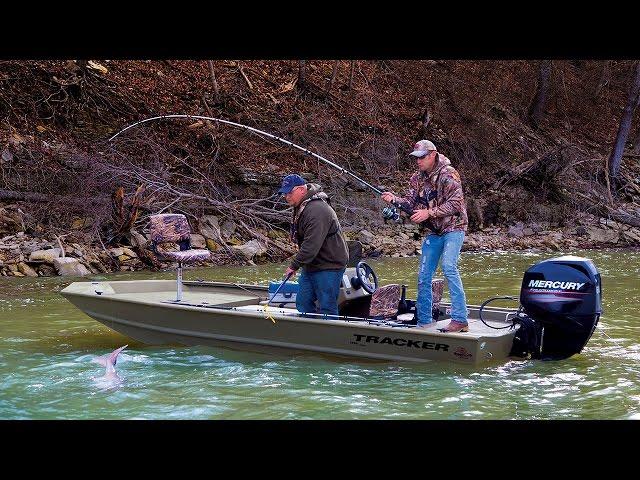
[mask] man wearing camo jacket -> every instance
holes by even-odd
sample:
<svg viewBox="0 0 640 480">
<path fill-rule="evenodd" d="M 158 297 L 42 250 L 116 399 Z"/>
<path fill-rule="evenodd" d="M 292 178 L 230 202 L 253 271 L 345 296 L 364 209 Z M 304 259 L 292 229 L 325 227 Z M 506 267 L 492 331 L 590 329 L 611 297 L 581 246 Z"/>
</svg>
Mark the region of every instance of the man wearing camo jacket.
<svg viewBox="0 0 640 480">
<path fill-rule="evenodd" d="M 457 265 L 468 222 L 460 176 L 447 157 L 437 151 L 436 147 L 430 140 L 421 140 L 415 144 L 410 155 L 416 157 L 418 171 L 413 174 L 409 182 L 409 189 L 403 197 L 399 197 L 390 192 L 383 192 L 382 199 L 386 202 L 399 204 L 414 211 L 410 221 L 417 223 L 426 235 L 422 245 L 422 252 L 418 278 L 417 315 L 418 327 L 423 328 L 432 323 L 432 296 L 431 285 L 433 276 L 440 261 L 443 273 L 449 286 L 451 301 L 451 321 L 443 331 L 456 332 L 468 332 L 467 310 L 465 294 Z"/>
</svg>

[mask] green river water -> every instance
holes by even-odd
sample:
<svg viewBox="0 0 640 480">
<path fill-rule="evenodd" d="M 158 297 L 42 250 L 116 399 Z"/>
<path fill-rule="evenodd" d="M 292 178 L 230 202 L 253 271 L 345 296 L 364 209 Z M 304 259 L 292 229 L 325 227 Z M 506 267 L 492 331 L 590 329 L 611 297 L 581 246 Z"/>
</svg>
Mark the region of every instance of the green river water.
<svg viewBox="0 0 640 480">
<path fill-rule="evenodd" d="M 602 275 L 604 313 L 591 340 L 581 354 L 562 361 L 512 360 L 480 367 L 437 363 L 417 364 L 347 360 L 307 353 L 273 355 L 210 347 L 147 346 L 112 331 L 82 313 L 58 294 L 70 281 L 97 279 L 173 279 L 174 272 L 132 272 L 76 279 L 65 277 L 43 278 L 0 278 L 0 419 L 640 419 L 640 280 L 640 256 L 637 252 L 604 250 L 561 252 L 592 258 Z M 491 296 L 505 294 L 518 295 L 523 271 L 532 264 L 555 254 L 512 252 L 462 253 L 460 268 L 469 304 L 479 304 Z M 285 265 L 185 270 L 185 279 L 219 280 L 246 283 L 264 283 L 281 278 Z M 417 257 L 369 260 L 382 283 L 408 283 L 411 298 L 415 298 Z M 104 374 L 104 368 L 90 360 L 125 344 L 130 345 L 118 358 L 117 370 L 122 382 L 106 387 L 93 379 Z"/>
</svg>

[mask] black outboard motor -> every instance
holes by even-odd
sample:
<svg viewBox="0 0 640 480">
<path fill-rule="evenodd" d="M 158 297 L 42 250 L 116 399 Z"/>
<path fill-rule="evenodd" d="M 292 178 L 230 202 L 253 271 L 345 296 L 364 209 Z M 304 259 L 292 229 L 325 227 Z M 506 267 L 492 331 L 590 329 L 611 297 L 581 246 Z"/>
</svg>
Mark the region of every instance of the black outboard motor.
<svg viewBox="0 0 640 480">
<path fill-rule="evenodd" d="M 532 357 L 553 360 L 565 359 L 581 351 L 593 333 L 602 312 L 602 303 L 601 276 L 593 263 L 590 259 L 573 256 L 563 256 L 543 261 L 531 267 L 525 272 L 520 293 L 520 301 L 524 314 L 519 313 L 521 327 L 516 334 L 511 354 L 522 355 L 528 349 Z"/>
</svg>

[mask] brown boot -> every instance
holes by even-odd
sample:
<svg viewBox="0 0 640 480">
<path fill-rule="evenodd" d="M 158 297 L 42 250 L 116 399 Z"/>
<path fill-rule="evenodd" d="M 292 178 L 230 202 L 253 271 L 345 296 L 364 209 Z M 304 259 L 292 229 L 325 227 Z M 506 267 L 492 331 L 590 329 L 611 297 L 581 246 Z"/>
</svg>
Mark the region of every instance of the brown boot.
<svg viewBox="0 0 640 480">
<path fill-rule="evenodd" d="M 445 327 L 441 329 L 438 329 L 442 332 L 468 332 L 468 323 L 459 322 L 454 320 L 451 320 L 449 324 Z"/>
</svg>

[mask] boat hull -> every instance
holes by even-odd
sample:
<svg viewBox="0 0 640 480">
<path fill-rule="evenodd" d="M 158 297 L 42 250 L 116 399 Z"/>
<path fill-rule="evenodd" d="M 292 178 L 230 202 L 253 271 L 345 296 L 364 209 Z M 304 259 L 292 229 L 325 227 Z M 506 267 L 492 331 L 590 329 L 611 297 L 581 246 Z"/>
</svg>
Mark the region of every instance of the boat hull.
<svg viewBox="0 0 640 480">
<path fill-rule="evenodd" d="M 170 344 L 222 346 L 260 351 L 308 351 L 333 355 L 405 362 L 445 361 L 475 365 L 508 358 L 515 330 L 493 331 L 474 319 L 470 319 L 470 331 L 466 333 L 444 333 L 437 330 L 449 322 L 446 318 L 424 329 L 373 324 L 366 321 L 301 317 L 294 309 L 258 305 L 266 296 L 266 287 L 202 282 L 185 282 L 182 303 L 175 302 L 175 281 L 132 281 L 128 282 L 101 282 L 98 286 L 90 282 L 74 282 L 61 292 L 63 296 L 86 314 L 113 330 L 145 344 Z M 494 309 L 489 315 L 496 325 L 506 326 L 507 309 Z"/>
</svg>

